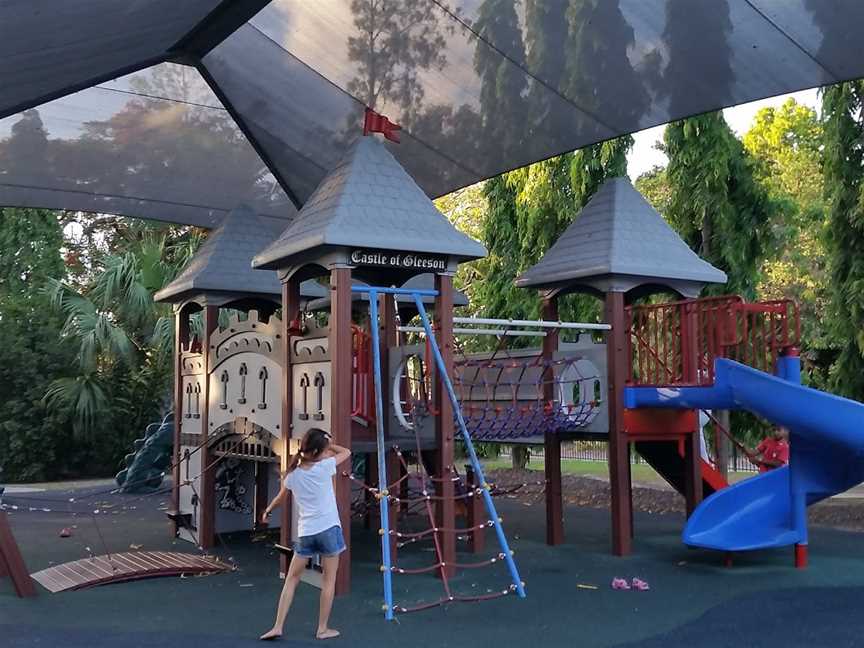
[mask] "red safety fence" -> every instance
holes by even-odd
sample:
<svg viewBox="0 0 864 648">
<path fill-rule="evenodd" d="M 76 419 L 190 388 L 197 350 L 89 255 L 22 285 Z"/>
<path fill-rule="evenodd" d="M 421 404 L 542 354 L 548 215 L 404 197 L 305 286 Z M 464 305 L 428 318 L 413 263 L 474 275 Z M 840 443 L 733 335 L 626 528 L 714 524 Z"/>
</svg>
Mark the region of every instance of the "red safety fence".
<svg viewBox="0 0 864 648">
<path fill-rule="evenodd" d="M 639 385 L 706 385 L 714 382 L 714 359 L 729 358 L 769 373 L 773 372 L 777 357 L 786 349 L 799 345 L 800 323 L 797 305 L 789 300 L 746 303 L 738 296 L 724 296 L 651 305 L 627 307 L 629 383 Z"/>
</svg>

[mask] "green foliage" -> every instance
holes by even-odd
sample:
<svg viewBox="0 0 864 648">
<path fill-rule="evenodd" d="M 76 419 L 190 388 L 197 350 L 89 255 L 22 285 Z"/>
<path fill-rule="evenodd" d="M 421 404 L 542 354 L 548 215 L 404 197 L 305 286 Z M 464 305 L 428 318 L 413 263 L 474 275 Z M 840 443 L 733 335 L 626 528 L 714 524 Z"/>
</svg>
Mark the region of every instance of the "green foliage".
<svg viewBox="0 0 864 648">
<path fill-rule="evenodd" d="M 58 213 L 45 210 L 5 209 L 0 210 L 0 361 L 0 459 L 7 481 L 40 480 L 112 474 L 135 438 L 170 405 L 171 358 L 173 327 L 170 307 L 153 304 L 151 293 L 175 276 L 201 241 L 201 233 L 193 229 L 171 227 L 96 215 Z"/>
<path fill-rule="evenodd" d="M 830 256 L 831 318 L 830 323 L 833 335 L 842 346 L 831 372 L 831 382 L 835 392 L 864 401 L 864 286 L 864 258 L 861 253 L 864 248 L 864 191 L 861 186 L 864 173 L 864 82 L 856 81 L 829 87 L 822 92 L 824 131 L 824 192 L 828 213 L 828 230 L 827 247 Z"/>
<path fill-rule="evenodd" d="M 760 299 L 792 299 L 799 305 L 802 324 L 802 358 L 805 378 L 812 386 L 828 388 L 826 378 L 835 354 L 827 320 L 830 299 L 825 241 L 826 220 L 821 169 L 822 159 L 823 129 L 815 110 L 789 99 L 781 106 L 764 108 L 757 113 L 753 125 L 743 138 L 744 146 L 755 161 L 756 178 L 775 199 L 783 201 L 789 207 L 788 216 L 773 224 L 778 253 L 764 259 L 758 293 Z"/>
<path fill-rule="evenodd" d="M 729 280 L 725 287 L 713 288 L 714 292 L 736 293 L 752 300 L 755 296 L 761 262 L 772 245 L 773 225 L 780 216 L 782 208 L 755 179 L 755 165 L 725 121 L 722 113 L 711 113 L 672 123 L 665 129 L 664 149 L 669 158 L 666 174 L 671 194 L 665 216 L 686 242 L 703 258 L 726 272 Z"/>
<path fill-rule="evenodd" d="M 118 408 L 118 399 L 135 408 L 143 392 L 151 396 L 146 410 L 148 418 L 157 416 L 170 386 L 170 356 L 172 348 L 172 314 L 169 306 L 155 304 L 151 295 L 174 278 L 200 239 L 194 232 L 181 232 L 178 240 L 172 240 L 173 231 L 166 228 L 160 231 L 144 226 L 125 246 L 103 260 L 103 270 L 80 292 L 58 280 L 50 280 L 46 293 L 55 309 L 66 317 L 61 336 L 78 344 L 78 372 L 74 377 L 56 379 L 44 397 L 51 409 L 66 412 L 71 418 L 77 433 L 91 436 L 99 427 L 99 420 L 113 415 Z M 111 388 L 117 386 L 135 389 L 135 395 Z"/>
<path fill-rule="evenodd" d="M 60 251 L 63 241 L 60 221 L 55 213 L 43 210 L 21 209 L 0 209 L 0 299 L 0 463 L 6 479 L 43 479 L 52 475 L 59 466 L 68 462 L 69 434 L 62 418 L 49 412 L 41 400 L 52 378 L 63 374 L 72 362 L 73 350 L 57 344 L 62 322 L 52 315 L 47 299 L 33 288 L 40 283 L 63 274 L 64 268 Z"/>
<path fill-rule="evenodd" d="M 634 186 L 662 216 L 668 212 L 672 194 L 672 190 L 669 184 L 665 167 L 655 166 L 652 169 L 640 175 L 635 181 Z"/>
</svg>

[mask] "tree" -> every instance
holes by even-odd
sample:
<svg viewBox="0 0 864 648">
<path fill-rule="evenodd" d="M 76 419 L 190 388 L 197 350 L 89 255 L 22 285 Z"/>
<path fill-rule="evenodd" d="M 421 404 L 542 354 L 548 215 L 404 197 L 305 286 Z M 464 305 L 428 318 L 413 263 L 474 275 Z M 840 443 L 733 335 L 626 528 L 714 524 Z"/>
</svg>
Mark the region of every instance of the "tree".
<svg viewBox="0 0 864 648">
<path fill-rule="evenodd" d="M 741 294 L 750 300 L 755 297 L 760 266 L 771 241 L 772 227 L 781 207 L 755 179 L 754 164 L 719 111 L 671 123 L 664 132 L 664 150 L 670 160 L 665 173 L 671 190 L 666 217 L 690 247 L 706 260 L 726 272 L 729 279 L 725 287 L 713 289 Z"/>
<path fill-rule="evenodd" d="M 408 127 L 420 111 L 424 96 L 423 85 L 417 77 L 422 70 L 441 70 L 446 62 L 445 22 L 440 20 L 439 10 L 432 4 L 418 3 L 407 0 L 352 0 L 351 9 L 357 34 L 348 38 L 348 58 L 357 63 L 357 76 L 348 82 L 346 90 L 375 110 L 384 110 L 388 104 L 399 110 L 399 120 Z"/>
<path fill-rule="evenodd" d="M 757 112 L 753 124 L 743 138 L 744 147 L 756 162 L 754 170 L 758 179 L 769 187 L 774 194 L 792 196 L 805 210 L 815 205 L 821 207 L 822 199 L 822 180 L 819 171 L 821 164 L 821 151 L 823 140 L 823 131 L 815 110 L 789 98 L 779 108 L 767 107 Z"/>
<path fill-rule="evenodd" d="M 68 413 L 78 433 L 90 436 L 99 429 L 99 420 L 112 417 L 119 409 L 136 409 L 134 430 L 161 413 L 169 385 L 173 339 L 172 313 L 169 306 L 153 303 L 152 294 L 173 279 L 189 259 L 202 238 L 195 229 L 171 228 L 155 229 L 145 224 L 136 226 L 140 236 L 105 259 L 104 268 L 86 289 L 80 292 L 60 280 L 50 280 L 48 292 L 52 305 L 66 318 L 61 335 L 78 346 L 76 375 L 56 379 L 46 393 L 46 401 L 53 410 Z"/>
<path fill-rule="evenodd" d="M 64 267 L 61 252 L 63 237 L 58 214 L 45 210 L 0 208 L 0 276 L 0 465 L 5 479 L 13 481 L 45 479 L 56 475 L 68 461 L 70 447 L 68 429 L 62 417 L 52 414 L 41 401 L 53 377 L 63 375 L 72 359 L 72 350 L 57 343 L 62 322 L 53 315 L 47 301 L 38 288 L 48 279 L 64 277 Z"/>
<path fill-rule="evenodd" d="M 864 176 L 864 82 L 856 81 L 828 87 L 822 91 L 822 101 L 824 132 L 824 197 L 827 205 L 828 225 L 827 247 L 829 254 L 831 297 L 831 321 L 832 333 L 841 346 L 830 376 L 833 390 L 843 395 L 864 401 L 864 268 L 861 252 L 864 247 L 864 192 L 861 187 Z"/>
<path fill-rule="evenodd" d="M 668 211 L 672 192 L 667 176 L 665 167 L 659 166 L 654 166 L 653 168 L 639 176 L 635 181 L 634 186 L 661 215 L 665 215 Z"/>
<path fill-rule="evenodd" d="M 758 292 L 762 299 L 792 299 L 800 306 L 805 375 L 811 384 L 823 386 L 835 353 L 830 340 L 827 318 L 830 298 L 825 240 L 826 220 L 821 167 L 822 161 L 823 129 L 815 110 L 789 99 L 780 108 L 768 107 L 759 111 L 750 130 L 743 137 L 744 146 L 755 162 L 756 178 L 775 199 L 782 201 L 789 207 L 786 218 L 779 219 L 774 228 L 778 253 L 764 262 Z"/>
</svg>

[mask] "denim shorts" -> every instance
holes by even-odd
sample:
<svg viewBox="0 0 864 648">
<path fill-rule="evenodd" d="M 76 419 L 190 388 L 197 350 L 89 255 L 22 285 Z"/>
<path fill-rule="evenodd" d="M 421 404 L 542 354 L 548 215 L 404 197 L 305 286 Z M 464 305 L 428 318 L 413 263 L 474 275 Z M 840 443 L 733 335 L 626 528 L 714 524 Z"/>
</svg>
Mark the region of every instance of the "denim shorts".
<svg viewBox="0 0 864 648">
<path fill-rule="evenodd" d="M 325 557 L 337 555 L 346 549 L 345 543 L 341 527 L 337 525 L 316 534 L 308 536 L 301 536 L 294 543 L 294 553 L 299 556 L 304 557 L 312 557 L 319 555 Z"/>
</svg>

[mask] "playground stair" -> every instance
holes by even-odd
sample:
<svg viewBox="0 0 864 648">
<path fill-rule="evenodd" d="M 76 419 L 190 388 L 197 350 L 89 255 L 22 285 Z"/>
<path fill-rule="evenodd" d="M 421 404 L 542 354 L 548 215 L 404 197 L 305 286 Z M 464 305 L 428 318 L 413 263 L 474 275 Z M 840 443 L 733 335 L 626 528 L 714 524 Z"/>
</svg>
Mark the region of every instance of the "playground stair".
<svg viewBox="0 0 864 648">
<path fill-rule="evenodd" d="M 635 449 L 664 480 L 678 492 L 683 495 L 685 491 L 685 463 L 683 449 L 677 441 L 640 441 L 635 443 Z M 722 475 L 710 464 L 700 459 L 700 466 L 702 479 L 703 497 L 707 497 L 729 485 Z"/>
</svg>

